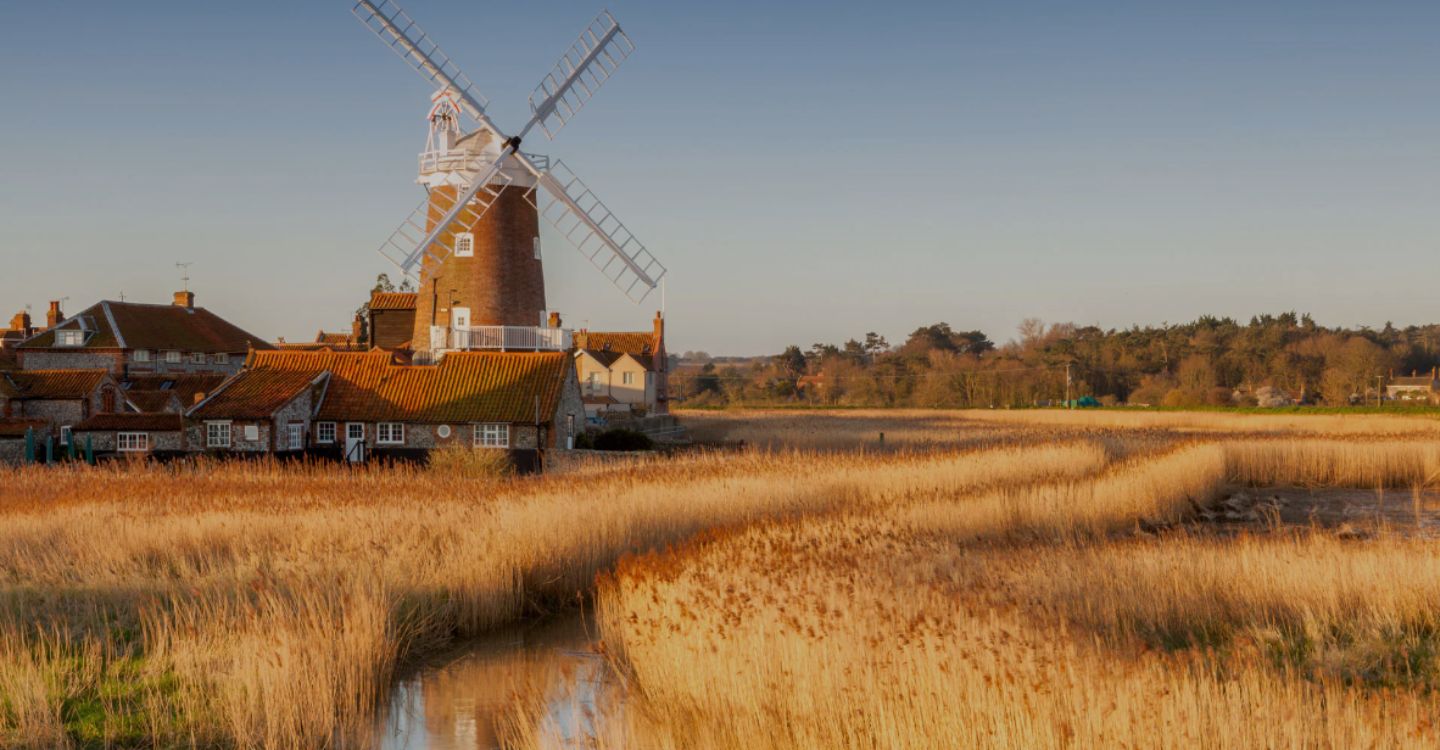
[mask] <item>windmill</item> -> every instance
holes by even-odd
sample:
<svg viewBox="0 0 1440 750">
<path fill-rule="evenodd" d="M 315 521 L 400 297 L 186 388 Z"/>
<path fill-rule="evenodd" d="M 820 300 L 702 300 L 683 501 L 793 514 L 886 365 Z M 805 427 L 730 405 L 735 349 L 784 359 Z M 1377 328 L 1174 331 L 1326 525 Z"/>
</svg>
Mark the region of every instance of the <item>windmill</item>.
<svg viewBox="0 0 1440 750">
<path fill-rule="evenodd" d="M 539 238 L 539 217 L 544 217 L 625 295 L 638 304 L 657 286 L 667 270 L 579 178 L 560 161 L 520 151 L 522 142 L 537 125 L 552 141 L 635 48 L 609 12 L 600 13 L 529 96 L 531 118 L 515 136 L 506 135 L 486 114 L 488 103 L 469 79 L 394 0 L 359 0 L 352 10 L 356 17 L 436 88 L 429 114 L 430 134 L 420 160 L 420 179 L 428 195 L 379 249 L 408 276 L 420 278 L 413 346 L 417 354 L 464 348 L 531 348 L 524 339 L 533 337 L 536 348 L 562 348 L 539 326 L 546 310 Z"/>
</svg>

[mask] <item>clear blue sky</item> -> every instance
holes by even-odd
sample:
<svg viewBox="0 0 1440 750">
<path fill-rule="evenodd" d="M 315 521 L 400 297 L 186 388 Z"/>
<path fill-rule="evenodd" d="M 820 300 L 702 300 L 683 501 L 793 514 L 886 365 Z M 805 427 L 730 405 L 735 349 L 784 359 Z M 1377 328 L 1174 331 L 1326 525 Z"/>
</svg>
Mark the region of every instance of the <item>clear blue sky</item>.
<svg viewBox="0 0 1440 750">
<path fill-rule="evenodd" d="M 1432 2 L 1023 2 L 684 2 L 617 0 L 610 7 L 640 48 L 554 144 L 532 139 L 527 147 L 565 158 L 670 268 L 671 349 L 752 354 L 879 331 L 896 340 L 916 326 L 942 320 L 1007 340 L 1022 317 L 1113 326 L 1282 310 L 1312 311 L 1324 325 L 1440 321 L 1436 266 L 1440 216 L 1440 4 Z M 175 261 L 188 260 L 200 302 L 261 335 L 297 338 L 344 327 L 376 274 L 391 269 L 373 250 L 422 195 L 413 181 L 428 87 L 352 18 L 347 1 L 0 3 L 0 314 L 67 295 L 71 309 L 103 297 L 165 301 L 179 282 Z M 597 10 L 600 2 L 407 0 L 404 4 L 488 94 L 498 123 L 517 130 L 529 91 Z M 634 308 L 558 238 L 549 238 L 547 261 L 551 303 L 574 325 L 644 327 L 660 299 Z"/>
</svg>

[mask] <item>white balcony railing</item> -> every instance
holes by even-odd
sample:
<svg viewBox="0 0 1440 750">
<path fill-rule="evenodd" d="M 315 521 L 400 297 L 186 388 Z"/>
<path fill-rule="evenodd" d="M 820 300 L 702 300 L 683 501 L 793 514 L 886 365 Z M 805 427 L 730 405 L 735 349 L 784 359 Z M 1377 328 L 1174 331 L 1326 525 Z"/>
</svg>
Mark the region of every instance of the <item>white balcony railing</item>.
<svg viewBox="0 0 1440 750">
<path fill-rule="evenodd" d="M 568 329 L 543 327 L 497 326 L 431 326 L 431 351 L 458 351 L 481 350 L 516 351 L 566 351 L 572 347 L 572 331 Z"/>
</svg>

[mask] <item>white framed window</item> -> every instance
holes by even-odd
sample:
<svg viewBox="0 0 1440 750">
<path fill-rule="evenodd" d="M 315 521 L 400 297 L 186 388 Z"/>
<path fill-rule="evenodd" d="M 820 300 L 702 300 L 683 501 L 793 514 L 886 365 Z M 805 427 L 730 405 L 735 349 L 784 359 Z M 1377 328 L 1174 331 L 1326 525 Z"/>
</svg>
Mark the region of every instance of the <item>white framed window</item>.
<svg viewBox="0 0 1440 750">
<path fill-rule="evenodd" d="M 393 445 L 404 443 L 404 425 L 401 423 L 377 423 L 377 443 Z"/>
<path fill-rule="evenodd" d="M 288 450 L 295 451 L 303 450 L 304 446 L 304 425 L 301 423 L 289 423 L 287 426 L 287 434 Z"/>
<path fill-rule="evenodd" d="M 232 426 L 230 422 L 206 422 L 206 444 L 207 448 L 230 448 L 232 443 L 231 438 Z"/>
<path fill-rule="evenodd" d="M 214 355 L 214 363 L 218 365 L 228 365 L 230 360 L 228 353 L 218 353 Z"/>
<path fill-rule="evenodd" d="M 474 257 L 474 235 L 471 233 L 457 233 L 454 237 L 454 255 L 457 257 Z"/>
<path fill-rule="evenodd" d="M 119 432 L 117 436 L 116 446 L 117 452 L 147 452 L 149 448 L 148 434 L 143 432 Z"/>
<path fill-rule="evenodd" d="M 177 351 L 165 351 L 165 361 L 170 364 L 179 364 L 182 360 L 181 352 Z"/>
<path fill-rule="evenodd" d="M 593 395 L 598 395 L 601 391 L 601 374 L 597 372 L 590 372 L 587 377 L 589 391 Z"/>
<path fill-rule="evenodd" d="M 634 379 L 634 372 L 623 372 L 622 375 L 622 384 L 627 385 L 633 385 Z"/>
<path fill-rule="evenodd" d="M 336 439 L 336 423 L 332 422 L 321 422 L 316 424 L 316 442 L 324 444 L 333 444 Z"/>
<path fill-rule="evenodd" d="M 258 425 L 250 424 L 244 426 L 243 434 L 246 441 L 252 442 L 256 442 L 260 440 L 260 429 Z"/>
<path fill-rule="evenodd" d="M 83 345 L 84 341 L 84 332 L 80 330 L 62 330 L 57 332 L 56 345 L 66 347 L 77 347 Z"/>
<path fill-rule="evenodd" d="M 203 365 L 206 363 L 206 354 L 199 352 L 191 353 L 191 360 L 192 364 Z"/>
<path fill-rule="evenodd" d="M 61 446 L 67 446 L 70 444 L 72 437 L 72 426 L 60 426 L 60 434 L 59 438 Z"/>
<path fill-rule="evenodd" d="M 141 363 L 147 363 L 152 361 L 152 355 L 150 351 L 145 349 L 141 349 L 133 351 L 133 361 Z"/>
<path fill-rule="evenodd" d="M 481 448 L 508 448 L 510 443 L 510 424 L 481 424 L 474 427 L 474 447 Z"/>
</svg>

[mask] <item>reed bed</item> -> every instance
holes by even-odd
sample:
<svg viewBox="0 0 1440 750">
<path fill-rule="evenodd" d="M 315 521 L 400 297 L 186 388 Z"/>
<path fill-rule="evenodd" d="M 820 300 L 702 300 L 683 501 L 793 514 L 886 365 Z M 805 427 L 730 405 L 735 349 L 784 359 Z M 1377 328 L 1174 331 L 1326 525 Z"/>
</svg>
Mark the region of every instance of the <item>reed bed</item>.
<svg viewBox="0 0 1440 750">
<path fill-rule="evenodd" d="M 1225 412 L 1144 411 L 1076 409 L 1027 409 L 1023 410 L 965 410 L 946 412 L 951 418 L 992 425 L 1031 427 L 1054 427 L 1059 426 L 1122 429 L 1162 429 L 1192 432 L 1218 432 L 1267 433 L 1279 435 L 1314 435 L 1333 438 L 1340 437 L 1386 435 L 1432 437 L 1440 433 L 1440 419 L 1433 415 L 1333 414 Z"/>
<path fill-rule="evenodd" d="M 364 743 L 375 708 L 401 662 L 536 612 L 567 606 L 591 587 L 594 575 L 624 554 L 680 542 L 702 531 L 743 527 L 760 521 L 906 502 L 918 494 L 970 491 L 1009 482 L 1074 478 L 1102 471 L 1110 459 L 1105 445 L 1092 441 L 1025 449 L 1008 446 L 948 452 L 853 454 L 795 452 L 704 454 L 618 467 L 588 467 L 557 477 L 456 479 L 442 472 L 399 467 L 353 470 L 270 463 L 8 470 L 0 473 L 0 683 L 7 691 L 0 713 L 0 744 L 15 746 L 86 744 L 153 744 L 166 746 L 310 747 Z"/>
<path fill-rule="evenodd" d="M 899 501 L 741 528 L 662 553 L 631 557 L 601 579 L 598 610 L 605 646 L 631 688 L 632 704 L 595 742 L 600 747 L 694 748 L 1165 747 L 1434 747 L 1439 741 L 1440 635 L 1433 602 L 1440 600 L 1440 554 L 1424 541 L 1384 537 L 1357 543 L 1311 529 L 1260 537 L 1215 534 L 1177 523 L 1238 485 L 1413 486 L 1433 480 L 1434 450 L 1423 441 L 1357 441 L 1358 427 L 1337 439 L 1213 441 L 1208 437 L 1123 458 L 1101 473 L 1074 478 L 1008 483 L 972 491 L 913 492 Z M 536 746 L 534 706 L 514 727 L 517 746 Z M 1375 435 L 1389 434 L 1394 425 L 1377 420 Z"/>
</svg>

